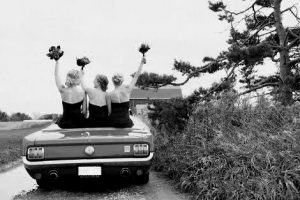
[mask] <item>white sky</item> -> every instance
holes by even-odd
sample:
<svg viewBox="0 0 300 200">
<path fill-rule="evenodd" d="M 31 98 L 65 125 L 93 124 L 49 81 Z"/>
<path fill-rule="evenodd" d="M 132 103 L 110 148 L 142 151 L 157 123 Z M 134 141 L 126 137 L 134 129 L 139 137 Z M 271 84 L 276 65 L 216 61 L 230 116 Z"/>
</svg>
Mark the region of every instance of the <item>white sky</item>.
<svg viewBox="0 0 300 200">
<path fill-rule="evenodd" d="M 45 56 L 50 46 L 60 44 L 65 53 L 61 60 L 62 79 L 70 68 L 78 68 L 75 63 L 75 57 L 88 56 L 93 62 L 86 67 L 87 83 L 92 86 L 92 81 L 96 73 L 106 74 L 110 80 L 113 73 L 120 72 L 125 75 L 125 82 L 130 80 L 129 75 L 135 72 L 140 61 L 141 55 L 138 51 L 140 44 L 145 42 L 149 44 L 151 49 L 147 54 L 147 63 L 144 67 L 145 71 L 151 72 L 172 74 L 183 80 L 172 70 L 174 59 L 189 61 L 192 65 L 200 66 L 204 56 L 215 56 L 222 50 L 226 49 L 226 41 L 228 37 L 228 24 L 218 21 L 217 15 L 208 9 L 208 2 L 204 0 L 148 0 L 53 0 L 44 1 L 38 0 L 12 0 L 6 1 L 0 0 L 1 5 L 0 12 L 1 23 L 0 28 L 0 57 L 1 61 L 0 74 L 0 110 L 8 112 L 43 113 L 61 113 L 61 99 L 54 82 L 54 62 Z M 200 86 L 207 87 L 214 81 L 220 79 L 219 74 L 200 77 L 191 81 L 182 88 L 184 96 L 188 95 Z M 236 4 L 236 8 L 241 5 Z"/>
</svg>

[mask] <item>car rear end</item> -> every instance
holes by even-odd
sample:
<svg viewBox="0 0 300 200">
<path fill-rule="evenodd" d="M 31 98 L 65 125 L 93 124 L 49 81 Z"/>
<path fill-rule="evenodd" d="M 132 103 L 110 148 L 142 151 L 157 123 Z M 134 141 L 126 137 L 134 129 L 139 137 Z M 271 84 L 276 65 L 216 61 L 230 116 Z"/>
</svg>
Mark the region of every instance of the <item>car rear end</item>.
<svg viewBox="0 0 300 200">
<path fill-rule="evenodd" d="M 148 128 L 135 127 L 122 129 L 116 128 L 98 128 L 76 129 L 55 129 L 50 128 L 28 136 L 24 138 L 23 159 L 24 165 L 27 171 L 38 183 L 47 180 L 59 179 L 71 177 L 86 178 L 95 178 L 107 176 L 111 176 L 134 177 L 144 183 L 148 182 L 149 176 L 149 172 L 154 152 L 153 141 L 153 137 Z"/>
</svg>

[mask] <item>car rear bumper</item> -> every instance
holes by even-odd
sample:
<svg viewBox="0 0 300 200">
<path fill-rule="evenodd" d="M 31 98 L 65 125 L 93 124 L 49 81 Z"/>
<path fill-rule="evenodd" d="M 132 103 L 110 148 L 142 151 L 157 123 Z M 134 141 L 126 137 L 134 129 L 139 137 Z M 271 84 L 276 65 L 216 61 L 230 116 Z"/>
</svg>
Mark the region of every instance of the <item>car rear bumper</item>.
<svg viewBox="0 0 300 200">
<path fill-rule="evenodd" d="M 22 157 L 25 168 L 30 169 L 38 168 L 51 167 L 67 166 L 74 165 L 82 165 L 89 164 L 87 165 L 94 164 L 106 166 L 122 166 L 126 165 L 131 166 L 144 166 L 151 165 L 151 163 L 154 153 L 152 152 L 151 151 L 148 157 L 144 157 L 124 158 L 110 158 L 90 159 L 80 159 L 64 160 L 60 160 L 40 161 L 28 161 L 25 156 Z"/>
<path fill-rule="evenodd" d="M 136 171 L 140 169 L 144 173 L 148 173 L 151 165 L 154 153 L 152 151 L 148 157 L 138 158 L 139 157 L 133 158 L 113 158 L 91 159 L 85 159 L 63 160 L 39 161 L 28 161 L 25 156 L 23 159 L 24 166 L 27 171 L 31 177 L 35 178 L 35 174 L 40 173 L 44 178 L 49 176 L 49 172 L 56 170 L 59 174 L 60 177 L 77 176 L 78 174 L 78 166 L 101 166 L 103 172 L 103 176 L 108 175 L 120 175 L 120 171 L 125 168 L 128 168 L 132 173 L 136 173 Z"/>
</svg>

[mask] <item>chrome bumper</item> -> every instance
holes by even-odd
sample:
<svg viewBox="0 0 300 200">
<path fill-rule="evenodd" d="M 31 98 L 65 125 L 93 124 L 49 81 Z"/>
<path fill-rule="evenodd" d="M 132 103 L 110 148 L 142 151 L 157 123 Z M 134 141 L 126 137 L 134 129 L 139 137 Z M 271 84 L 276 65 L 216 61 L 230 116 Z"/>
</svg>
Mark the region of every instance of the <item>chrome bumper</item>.
<svg viewBox="0 0 300 200">
<path fill-rule="evenodd" d="M 93 164 L 97 163 L 101 164 L 108 163 L 133 163 L 148 162 L 152 160 L 154 153 L 152 152 L 149 153 L 151 154 L 147 157 L 143 158 L 135 157 L 137 158 L 111 158 L 91 159 L 82 159 L 64 160 L 60 160 L 40 161 L 28 161 L 24 155 L 22 158 L 23 162 L 25 166 L 45 166 L 60 165 L 79 164 Z"/>
</svg>

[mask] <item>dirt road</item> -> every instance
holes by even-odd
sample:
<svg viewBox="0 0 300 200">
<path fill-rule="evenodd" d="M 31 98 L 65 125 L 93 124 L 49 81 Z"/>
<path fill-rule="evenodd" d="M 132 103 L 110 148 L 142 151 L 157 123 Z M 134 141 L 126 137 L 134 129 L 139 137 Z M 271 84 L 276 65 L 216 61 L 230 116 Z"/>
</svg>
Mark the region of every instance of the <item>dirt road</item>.
<svg viewBox="0 0 300 200">
<path fill-rule="evenodd" d="M 175 190 L 167 180 L 160 173 L 154 172 L 150 172 L 150 180 L 148 184 L 142 185 L 136 185 L 133 183 L 122 181 L 122 179 L 114 180 L 83 180 L 85 182 L 71 183 L 72 186 L 68 185 L 60 186 L 51 190 L 40 189 L 35 182 L 26 172 L 22 164 L 12 170 L 0 173 L 0 199 L 3 200 L 9 199 L 36 200 L 46 199 L 44 200 L 76 199 L 80 200 L 91 199 L 120 200 L 179 200 L 188 199 L 187 195 L 181 194 Z"/>
</svg>

